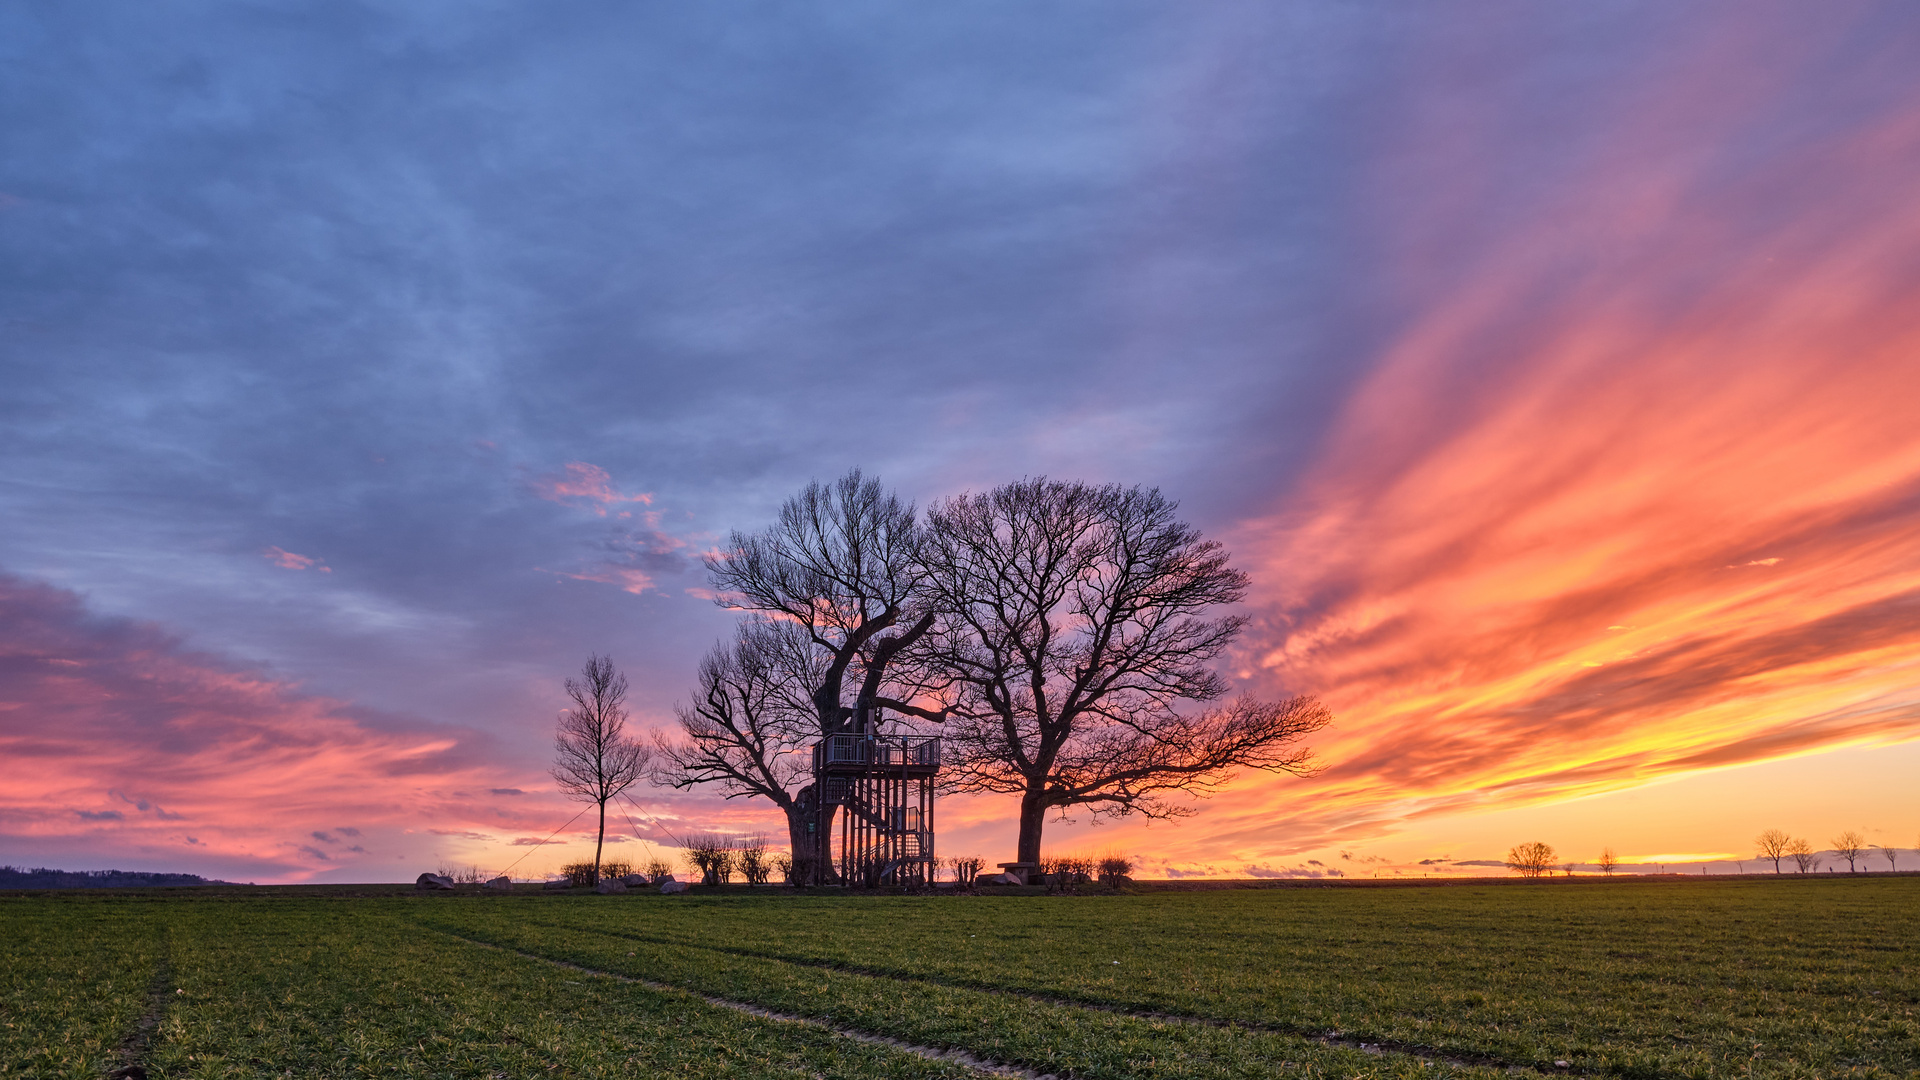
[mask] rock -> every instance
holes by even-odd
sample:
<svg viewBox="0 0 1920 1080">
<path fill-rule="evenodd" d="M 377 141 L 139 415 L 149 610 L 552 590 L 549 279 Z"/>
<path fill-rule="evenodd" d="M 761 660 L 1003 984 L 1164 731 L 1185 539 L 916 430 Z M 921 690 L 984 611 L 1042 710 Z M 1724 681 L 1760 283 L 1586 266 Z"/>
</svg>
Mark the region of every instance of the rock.
<svg viewBox="0 0 1920 1080">
<path fill-rule="evenodd" d="M 984 885 L 1022 885 L 1022 881 L 1017 875 L 1009 873 L 981 875 L 977 880 L 975 884 Z"/>
<path fill-rule="evenodd" d="M 561 880 L 549 881 L 543 883 L 542 888 L 546 890 L 564 890 L 568 889 L 572 886 L 568 880 L 562 879 Z"/>
<path fill-rule="evenodd" d="M 688 887 L 687 883 L 672 880 L 664 882 L 660 887 L 661 894 L 672 895 L 686 892 Z"/>
<path fill-rule="evenodd" d="M 416 880 L 416 889 L 423 890 L 452 890 L 456 888 L 455 884 L 450 878 L 430 872 L 421 874 Z"/>
<path fill-rule="evenodd" d="M 511 891 L 512 887 L 512 882 L 509 877 L 502 875 L 485 883 L 485 888 L 492 890 L 507 891 Z"/>
<path fill-rule="evenodd" d="M 673 882 L 677 880 L 673 874 L 669 873 L 661 875 L 651 883 L 655 885 L 660 885 Z"/>
<path fill-rule="evenodd" d="M 627 892 L 628 888 L 623 882 L 611 878 L 601 879 L 593 889 L 599 895 L 622 894 Z"/>
<path fill-rule="evenodd" d="M 644 874 L 629 874 L 619 880 L 628 887 L 645 887 L 652 884 Z"/>
</svg>

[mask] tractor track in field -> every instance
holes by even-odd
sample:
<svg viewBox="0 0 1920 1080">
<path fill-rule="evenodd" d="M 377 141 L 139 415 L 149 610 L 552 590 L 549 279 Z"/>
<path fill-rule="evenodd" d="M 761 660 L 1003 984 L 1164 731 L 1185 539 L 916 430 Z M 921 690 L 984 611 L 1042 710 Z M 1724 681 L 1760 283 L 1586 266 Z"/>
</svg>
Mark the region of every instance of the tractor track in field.
<svg viewBox="0 0 1920 1080">
<path fill-rule="evenodd" d="M 155 1033 L 170 1004 L 173 976 L 171 959 L 170 936 L 164 926 L 160 932 L 159 957 L 147 990 L 145 1009 L 123 1038 L 114 1059 L 118 1065 L 106 1074 L 108 1080 L 147 1080 L 145 1065 L 151 1050 Z"/>
<path fill-rule="evenodd" d="M 528 924 L 556 930 L 594 934 L 672 948 L 685 948 L 908 983 L 917 983 L 1002 996 L 1042 1004 L 1083 1009 L 1154 1022 L 1190 1024 L 1213 1028 L 1251 1030 L 1303 1039 L 1332 1048 L 1354 1050 L 1373 1055 L 1396 1054 L 1435 1064 L 1505 1070 L 1511 1074 L 1563 1078 L 1583 1078 L 1589 1076 L 1569 1068 L 1546 1068 L 1489 1055 L 1460 1054 L 1390 1039 L 1365 1039 L 1336 1032 L 1316 1032 L 1261 1022 L 1132 1009 L 1117 1004 L 1021 991 L 966 982 L 905 975 L 892 970 L 834 961 L 800 958 L 767 951 L 684 942 L 649 935 L 534 920 Z M 549 962 L 621 978 L 626 977 L 500 946 L 492 946 Z M 634 980 L 661 988 L 693 993 L 683 988 Z M 717 1005 L 760 1009 L 712 998 Z M 879 1037 L 848 1031 L 851 1036 L 870 1040 Z"/>
<path fill-rule="evenodd" d="M 713 996 L 683 987 L 587 966 L 482 940 L 435 927 L 438 932 L 470 944 L 499 951 L 584 974 L 600 976 L 662 992 L 690 996 L 715 1006 L 774 1021 L 805 1025 L 866 1044 L 908 1053 L 930 1060 L 958 1064 L 992 1076 L 1017 1078 L 1021 1080 L 1059 1080 L 1053 1075 L 981 1058 L 965 1051 L 926 1046 L 841 1026 L 816 1018 L 780 1012 L 752 1004 Z"/>
</svg>

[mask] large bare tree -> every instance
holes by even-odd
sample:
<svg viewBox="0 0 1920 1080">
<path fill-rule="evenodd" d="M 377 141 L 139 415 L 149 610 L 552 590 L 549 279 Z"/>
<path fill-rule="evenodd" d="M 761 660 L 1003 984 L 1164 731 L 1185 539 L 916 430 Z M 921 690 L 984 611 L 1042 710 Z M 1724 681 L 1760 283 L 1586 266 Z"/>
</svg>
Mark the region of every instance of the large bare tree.
<svg viewBox="0 0 1920 1080">
<path fill-rule="evenodd" d="M 1210 794 L 1241 767 L 1303 775 L 1313 770 L 1311 754 L 1298 741 L 1328 723 L 1331 715 L 1310 696 L 1275 702 L 1240 699 L 1221 707 L 1203 707 L 1223 697 L 1228 684 L 1209 667 L 1242 629 L 1243 618 L 1213 612 L 1242 598 L 1248 578 L 1230 566 L 1224 549 L 1175 517 L 1176 506 L 1156 490 L 1042 480 L 1026 480 L 944 501 L 929 511 L 921 555 L 940 623 L 922 646 L 944 681 L 939 709 L 882 697 L 881 704 L 943 724 L 943 734 L 957 761 L 949 771 L 952 789 L 1019 796 L 1018 861 L 1038 862 L 1047 814 L 1083 808 L 1095 815 L 1182 816 L 1192 809 L 1168 796 Z"/>
<path fill-rule="evenodd" d="M 677 708 L 678 738 L 658 737 L 653 780 L 684 789 L 703 784 L 715 784 L 727 798 L 758 797 L 776 804 L 786 816 L 792 851 L 803 852 L 808 845 L 808 809 L 800 797 L 811 780 L 811 745 L 821 732 L 811 694 L 824 678 L 822 652 L 796 623 L 753 618 L 739 625 L 734 640 L 717 644 L 701 663 L 692 699 Z"/>
<path fill-rule="evenodd" d="M 598 884 L 605 833 L 605 804 L 647 774 L 651 753 L 646 745 L 625 735 L 627 681 L 608 657 L 594 655 L 584 664 L 580 677 L 565 680 L 565 691 L 574 704 L 559 715 L 555 742 L 556 758 L 552 773 L 561 791 L 572 799 L 597 803 L 599 818 L 592 882 Z"/>
<path fill-rule="evenodd" d="M 721 603 L 768 621 L 791 624 L 809 655 L 786 665 L 781 674 L 800 681 L 783 692 L 797 694 L 811 706 L 814 739 L 879 722 L 877 703 L 886 691 L 909 697 L 909 692 L 890 685 L 906 650 L 928 631 L 934 618 L 925 608 L 918 549 L 920 533 L 914 508 L 856 469 L 831 484 L 814 482 L 783 504 L 776 523 L 761 532 L 732 532 L 726 548 L 705 561 Z M 829 847 L 833 810 L 807 785 L 790 795 L 806 828 L 792 854 L 806 881 L 820 882 L 830 871 Z M 733 735 L 723 724 L 705 729 L 713 748 Z M 740 754 L 752 754 L 751 736 L 734 744 Z M 724 771 L 703 774 L 737 784 L 741 779 Z M 768 774 L 789 789 L 797 777 Z M 717 685 L 703 674 L 702 699 Z M 738 671 L 716 670 L 713 674 L 732 678 Z"/>
</svg>

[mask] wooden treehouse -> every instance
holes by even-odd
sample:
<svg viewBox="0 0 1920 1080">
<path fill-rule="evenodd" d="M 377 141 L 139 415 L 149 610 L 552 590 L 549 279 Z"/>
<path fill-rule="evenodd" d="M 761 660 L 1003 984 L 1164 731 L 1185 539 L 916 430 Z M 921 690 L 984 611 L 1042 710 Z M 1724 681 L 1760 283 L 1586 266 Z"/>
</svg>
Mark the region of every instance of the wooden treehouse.
<svg viewBox="0 0 1920 1080">
<path fill-rule="evenodd" d="M 815 786 L 828 815 L 839 809 L 840 837 L 837 867 L 840 880 L 848 885 L 870 887 L 931 882 L 936 864 L 934 837 L 934 778 L 940 767 L 940 739 L 934 736 L 886 735 L 870 733 L 834 733 L 813 746 Z"/>
</svg>

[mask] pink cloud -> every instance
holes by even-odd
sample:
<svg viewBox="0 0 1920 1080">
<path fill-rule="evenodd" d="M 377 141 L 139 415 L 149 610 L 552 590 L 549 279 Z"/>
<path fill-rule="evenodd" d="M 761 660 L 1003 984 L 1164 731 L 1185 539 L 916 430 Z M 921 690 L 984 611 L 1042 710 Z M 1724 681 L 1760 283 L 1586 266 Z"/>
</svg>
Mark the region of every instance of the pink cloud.
<svg viewBox="0 0 1920 1080">
<path fill-rule="evenodd" d="M 574 462 L 565 464 L 560 474 L 548 474 L 535 478 L 530 485 L 535 494 L 541 498 L 557 502 L 583 500 L 592 505 L 596 514 L 605 517 L 609 506 L 626 503 L 651 505 L 653 497 L 650 493 L 624 494 L 616 490 L 609 473 L 601 467 L 583 462 Z"/>
<path fill-rule="evenodd" d="M 515 826 L 486 792 L 494 788 L 545 789 L 537 763 L 506 766 L 494 760 L 490 738 L 474 730 L 381 716 L 187 649 L 178 639 L 149 624 L 93 616 L 68 592 L 0 575 L 0 759 L 8 763 L 7 783 L 0 790 L 0 843 L 23 857 L 110 859 L 201 868 L 222 874 L 297 880 L 326 869 L 380 857 L 363 879 L 393 880 L 430 848 L 403 839 L 404 831 L 425 826 L 462 835 Z M 534 806 L 515 798 L 516 809 L 559 820 L 572 810 L 552 797 Z"/>
<path fill-rule="evenodd" d="M 276 546 L 269 546 L 263 550 L 262 555 L 279 567 L 297 570 L 316 569 L 324 573 L 331 573 L 331 568 L 327 567 L 316 558 L 295 553 Z"/>
</svg>

